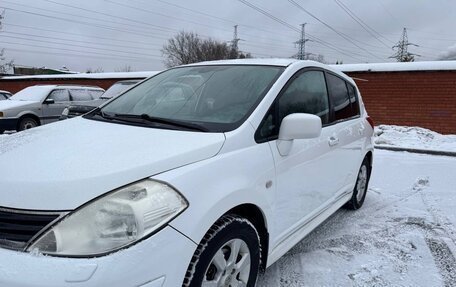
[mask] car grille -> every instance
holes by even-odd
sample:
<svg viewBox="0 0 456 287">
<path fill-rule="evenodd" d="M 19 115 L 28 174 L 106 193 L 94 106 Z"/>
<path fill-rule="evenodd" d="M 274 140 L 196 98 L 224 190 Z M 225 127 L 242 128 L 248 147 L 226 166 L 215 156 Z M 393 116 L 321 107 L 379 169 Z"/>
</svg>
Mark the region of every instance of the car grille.
<svg viewBox="0 0 456 287">
<path fill-rule="evenodd" d="M 19 211 L 15 210 L 0 208 L 0 248 L 4 248 L 16 250 L 23 250 L 34 237 L 47 226 L 58 218 L 63 214 L 58 213 Z"/>
</svg>

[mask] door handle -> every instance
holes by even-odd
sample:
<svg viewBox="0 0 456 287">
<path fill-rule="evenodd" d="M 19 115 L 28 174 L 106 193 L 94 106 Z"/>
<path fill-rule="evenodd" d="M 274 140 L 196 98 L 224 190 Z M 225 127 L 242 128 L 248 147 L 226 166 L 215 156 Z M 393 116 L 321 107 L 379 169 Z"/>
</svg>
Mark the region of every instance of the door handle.
<svg viewBox="0 0 456 287">
<path fill-rule="evenodd" d="M 339 143 L 339 139 L 333 136 L 331 136 L 328 141 L 329 146 L 334 146 L 338 144 Z"/>
</svg>

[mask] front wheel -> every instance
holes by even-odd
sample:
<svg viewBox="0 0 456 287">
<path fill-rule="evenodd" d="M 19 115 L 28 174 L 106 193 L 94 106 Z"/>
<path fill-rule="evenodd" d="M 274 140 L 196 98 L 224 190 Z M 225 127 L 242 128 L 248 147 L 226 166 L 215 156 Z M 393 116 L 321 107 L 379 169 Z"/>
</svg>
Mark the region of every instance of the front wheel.
<svg viewBox="0 0 456 287">
<path fill-rule="evenodd" d="M 353 191 L 352 197 L 349 202 L 346 203 L 345 208 L 355 210 L 361 208 L 364 202 L 367 193 L 368 185 L 370 177 L 371 169 L 369 162 L 366 157 L 363 161 L 358 173 L 357 179 L 355 187 Z"/>
<path fill-rule="evenodd" d="M 39 125 L 37 121 L 33 118 L 29 117 L 25 117 L 21 119 L 18 125 L 18 131 L 21 131 L 33 128 L 38 126 Z"/>
<path fill-rule="evenodd" d="M 233 287 L 237 286 L 254 287 L 256 283 L 259 270 L 261 257 L 259 236 L 257 230 L 249 220 L 233 215 L 226 215 L 217 221 L 211 228 L 202 240 L 194 254 L 186 275 L 183 285 L 185 287 L 203 287 L 208 286 Z"/>
</svg>

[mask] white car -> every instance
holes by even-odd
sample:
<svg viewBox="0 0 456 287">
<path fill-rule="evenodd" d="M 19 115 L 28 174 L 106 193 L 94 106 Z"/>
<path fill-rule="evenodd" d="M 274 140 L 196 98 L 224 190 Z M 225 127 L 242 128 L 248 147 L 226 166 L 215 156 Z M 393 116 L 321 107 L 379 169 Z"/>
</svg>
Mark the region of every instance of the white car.
<svg viewBox="0 0 456 287">
<path fill-rule="evenodd" d="M 66 107 L 72 104 L 88 104 L 99 98 L 105 91 L 98 87 L 70 85 L 35 85 L 23 89 L 12 96 L 5 101 L 0 101 L 0 134 L 7 130 L 15 130 L 20 131 L 57 121 Z"/>
<path fill-rule="evenodd" d="M 372 167 L 373 123 L 367 114 L 354 81 L 342 73 L 315 62 L 291 60 L 250 59 L 201 63 L 169 69 L 152 77 L 87 115 L 0 138 L 0 161 L 5 168 L 0 175 L 0 286 L 119 286 L 123 287 L 202 286 L 254 286 L 259 272 L 271 265 L 316 227 L 342 206 L 357 210 L 363 204 Z"/>
</svg>

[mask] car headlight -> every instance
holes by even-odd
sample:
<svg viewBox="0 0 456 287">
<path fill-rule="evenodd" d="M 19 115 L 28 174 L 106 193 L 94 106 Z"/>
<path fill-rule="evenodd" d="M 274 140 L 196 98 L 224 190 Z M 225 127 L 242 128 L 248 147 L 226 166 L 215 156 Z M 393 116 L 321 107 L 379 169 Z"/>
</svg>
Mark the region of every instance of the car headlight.
<svg viewBox="0 0 456 287">
<path fill-rule="evenodd" d="M 59 256 L 91 256 L 100 255 L 115 251 L 141 240 L 166 224 L 184 210 L 188 205 L 187 201 L 175 190 L 167 184 L 147 179 L 118 189 L 87 204 L 72 212 L 45 233 L 27 249 L 27 251 Z"/>
<path fill-rule="evenodd" d="M 62 111 L 62 115 L 64 116 L 68 116 L 69 114 L 69 108 L 67 107 Z"/>
</svg>

